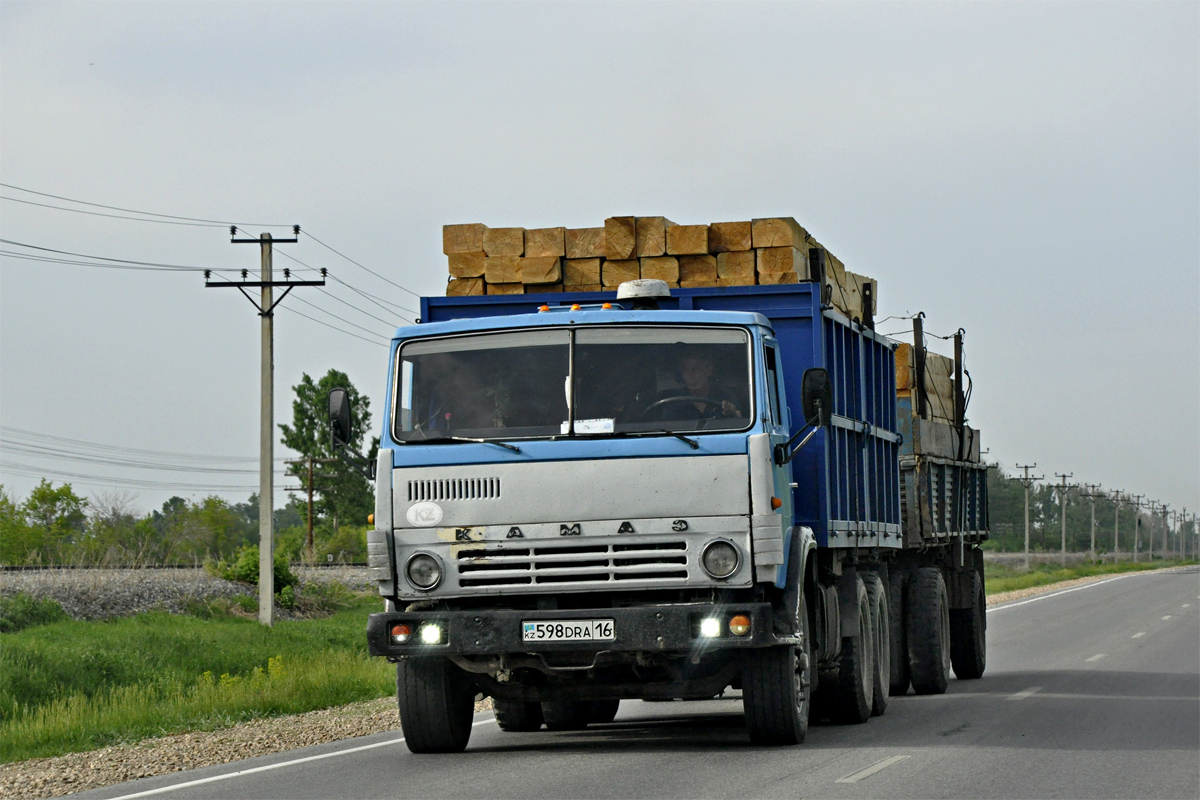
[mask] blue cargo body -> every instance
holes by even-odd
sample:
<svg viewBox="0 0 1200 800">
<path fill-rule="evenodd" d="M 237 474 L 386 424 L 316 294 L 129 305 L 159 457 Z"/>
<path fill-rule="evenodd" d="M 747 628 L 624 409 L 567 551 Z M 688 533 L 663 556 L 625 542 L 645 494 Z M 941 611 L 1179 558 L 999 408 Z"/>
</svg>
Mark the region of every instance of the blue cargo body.
<svg viewBox="0 0 1200 800">
<path fill-rule="evenodd" d="M 898 428 L 894 359 L 895 343 L 821 305 L 818 284 L 803 283 L 774 286 L 672 289 L 670 298 L 658 302 L 661 310 L 759 313 L 769 319 L 777 341 L 793 435 L 806 427 L 800 406 L 802 377 L 808 368 L 820 367 L 828 370 L 834 389 L 833 424 L 818 431 L 792 460 L 794 523 L 812 528 L 820 547 L 849 548 L 867 547 L 896 548 L 903 547 L 900 462 L 902 437 Z M 615 301 L 615 292 L 421 298 L 421 323 L 477 320 L 536 312 L 539 306 L 588 305 Z"/>
</svg>

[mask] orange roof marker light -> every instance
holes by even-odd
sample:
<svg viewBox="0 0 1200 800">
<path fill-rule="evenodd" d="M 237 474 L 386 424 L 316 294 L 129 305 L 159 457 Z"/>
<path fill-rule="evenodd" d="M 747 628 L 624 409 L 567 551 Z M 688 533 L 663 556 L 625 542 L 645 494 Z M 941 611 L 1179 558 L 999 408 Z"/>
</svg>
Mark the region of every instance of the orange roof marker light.
<svg viewBox="0 0 1200 800">
<path fill-rule="evenodd" d="M 550 310 L 550 309 L 549 305 L 543 304 L 538 309 L 539 313 L 541 312 L 545 312 Z"/>
<path fill-rule="evenodd" d="M 605 310 L 611 310 L 613 307 L 611 303 L 607 302 L 606 302 L 602 304 L 601 308 Z"/>
<path fill-rule="evenodd" d="M 576 311 L 581 310 L 581 305 L 577 303 L 573 303 L 570 307 L 572 311 Z"/>
</svg>

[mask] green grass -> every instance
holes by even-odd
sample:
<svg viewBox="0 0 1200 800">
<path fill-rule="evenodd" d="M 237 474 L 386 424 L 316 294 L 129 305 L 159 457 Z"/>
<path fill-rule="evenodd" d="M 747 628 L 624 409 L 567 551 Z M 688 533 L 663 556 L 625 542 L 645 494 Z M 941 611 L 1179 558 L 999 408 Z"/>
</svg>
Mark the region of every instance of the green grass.
<svg viewBox="0 0 1200 800">
<path fill-rule="evenodd" d="M 368 658 L 365 640 L 365 615 L 379 607 L 378 599 L 361 598 L 349 608 L 323 619 L 282 622 L 267 630 L 254 621 L 228 616 L 206 619 L 157 613 L 106 621 L 65 621 L 30 628 L 0 637 L 0 763 L 91 749 L 168 733 L 222 727 L 253 718 L 308 711 L 385 696 L 394 691 L 394 670 L 385 660 Z"/>
<path fill-rule="evenodd" d="M 989 595 L 1061 582 L 1083 577 L 1088 577 L 1164 568 L 1185 563 L 1177 561 L 1159 561 L 1154 563 L 1138 562 L 1126 562 L 1099 564 L 1085 564 L 1063 568 L 1058 566 L 1043 564 L 1033 564 L 1028 572 L 1021 568 L 1012 568 L 989 562 L 985 567 L 986 588 Z"/>
</svg>

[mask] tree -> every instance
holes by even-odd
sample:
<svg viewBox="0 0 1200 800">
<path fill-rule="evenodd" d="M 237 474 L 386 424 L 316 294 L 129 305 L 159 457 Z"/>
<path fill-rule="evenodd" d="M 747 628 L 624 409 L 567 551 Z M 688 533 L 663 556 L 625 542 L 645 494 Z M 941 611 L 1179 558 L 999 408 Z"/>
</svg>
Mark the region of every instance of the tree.
<svg viewBox="0 0 1200 800">
<path fill-rule="evenodd" d="M 371 418 L 369 398 L 359 393 L 345 373 L 331 369 L 316 383 L 305 373 L 293 390 L 295 394 L 292 425 L 281 424 L 282 443 L 305 458 L 322 459 L 337 458 L 331 444 L 328 421 L 328 394 L 331 389 L 340 387 L 347 390 L 355 423 L 351 447 L 362 453 L 365 433 L 370 428 Z M 342 460 L 320 465 L 319 498 L 315 503 L 315 513 L 330 520 L 335 532 L 340 522 L 362 525 L 374 506 L 373 491 L 369 481 L 360 473 Z M 303 483 L 307 480 L 307 467 L 299 464 L 289 465 L 288 473 Z M 367 455 L 373 460 L 378 448 L 379 438 L 373 436 Z"/>
<path fill-rule="evenodd" d="M 63 563 L 68 559 L 75 544 L 80 541 L 86 530 L 88 501 L 75 494 L 69 483 L 56 488 L 49 481 L 42 479 L 38 486 L 33 489 L 22 507 L 26 521 L 39 541 L 37 548 L 40 552 L 42 560 L 52 563 Z"/>
</svg>

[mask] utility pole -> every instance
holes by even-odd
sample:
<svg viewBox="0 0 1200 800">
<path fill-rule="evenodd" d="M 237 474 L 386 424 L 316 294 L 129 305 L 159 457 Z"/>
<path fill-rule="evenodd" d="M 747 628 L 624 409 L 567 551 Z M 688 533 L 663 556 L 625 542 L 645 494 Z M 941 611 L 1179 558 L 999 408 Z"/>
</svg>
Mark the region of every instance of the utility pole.
<svg viewBox="0 0 1200 800">
<path fill-rule="evenodd" d="M 1122 498 L 1119 490 L 1114 490 L 1113 495 L 1114 507 L 1115 511 L 1114 516 L 1114 535 L 1113 562 L 1115 565 L 1119 559 L 1119 522 L 1120 506 Z"/>
<path fill-rule="evenodd" d="M 1135 508 L 1135 539 L 1133 551 L 1133 559 L 1135 563 L 1139 560 L 1140 546 L 1140 531 L 1141 527 L 1140 512 L 1141 499 L 1146 495 L 1132 495 Z"/>
<path fill-rule="evenodd" d="M 1024 523 L 1024 565 L 1027 572 L 1030 567 L 1029 557 L 1030 541 L 1030 490 L 1032 485 L 1036 480 L 1040 480 L 1043 476 L 1030 476 L 1030 470 L 1036 467 L 1036 463 L 1029 465 L 1016 465 L 1016 469 L 1024 469 L 1024 478 L 1018 478 L 1024 487 L 1025 512 Z"/>
<path fill-rule="evenodd" d="M 1085 496 L 1090 500 L 1091 514 L 1091 525 L 1090 548 L 1089 554 L 1090 560 L 1094 562 L 1096 558 L 1095 533 L 1096 533 L 1095 522 L 1095 502 L 1100 485 L 1095 483 L 1094 485 L 1084 485 L 1087 490 Z"/>
<path fill-rule="evenodd" d="M 298 489 L 307 493 L 307 522 L 306 553 L 309 560 L 313 559 L 314 545 L 314 492 L 327 487 L 317 486 L 314 482 L 314 477 L 324 478 L 332 476 L 314 474 L 314 465 L 319 464 L 337 463 L 338 459 L 314 459 L 311 455 L 303 459 L 291 460 L 284 463 L 306 465 L 306 484 Z M 288 490 L 293 491 L 297 487 L 293 487 Z"/>
<path fill-rule="evenodd" d="M 1062 528 L 1061 563 L 1064 568 L 1066 565 L 1066 516 L 1065 506 L 1068 486 L 1065 479 L 1073 476 L 1073 473 L 1063 474 L 1055 473 L 1055 476 L 1061 478 L 1060 491 L 1060 512 Z"/>
<path fill-rule="evenodd" d="M 1154 556 L 1154 547 L 1155 525 L 1159 503 L 1156 499 L 1149 502 L 1150 514 L 1148 536 L 1148 558 L 1152 563 Z"/>
<path fill-rule="evenodd" d="M 261 321 L 260 398 L 260 441 L 259 540 L 260 557 L 259 590 L 259 620 L 262 625 L 273 626 L 274 577 L 273 572 L 274 551 L 273 528 L 273 445 L 274 441 L 273 402 L 273 310 L 295 286 L 324 286 L 325 269 L 321 270 L 322 279 L 318 281 L 292 281 L 288 268 L 284 270 L 285 281 L 273 281 L 272 255 L 274 243 L 297 243 L 300 227 L 293 226 L 294 237 L 286 239 L 275 239 L 268 233 L 261 234 L 259 238 L 237 238 L 237 227 L 230 227 L 231 243 L 251 243 L 260 245 L 261 281 L 247 281 L 248 271 L 242 270 L 242 282 L 212 281 L 210 270 L 205 271 L 205 288 L 237 288 L 258 310 Z M 258 288 L 262 291 L 258 302 L 247 292 L 246 288 Z M 273 300 L 273 289 L 277 286 L 287 287 L 277 300 Z"/>
</svg>

